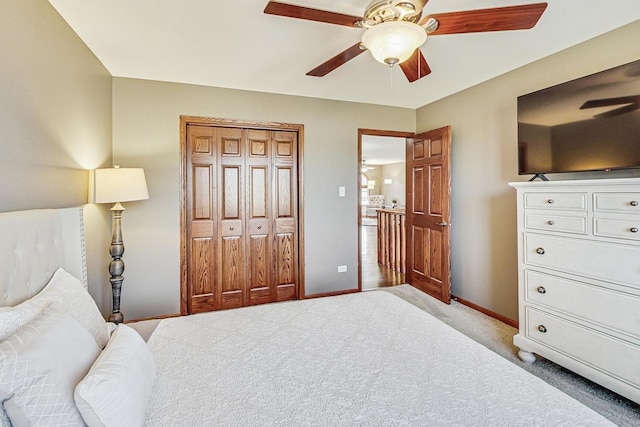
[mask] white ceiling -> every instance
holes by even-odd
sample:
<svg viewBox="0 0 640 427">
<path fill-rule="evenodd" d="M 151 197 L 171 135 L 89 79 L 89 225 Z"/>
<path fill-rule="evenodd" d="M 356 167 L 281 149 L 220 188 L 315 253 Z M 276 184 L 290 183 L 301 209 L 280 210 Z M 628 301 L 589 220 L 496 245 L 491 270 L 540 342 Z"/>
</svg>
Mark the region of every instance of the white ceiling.
<svg viewBox="0 0 640 427">
<path fill-rule="evenodd" d="M 398 66 L 391 69 L 377 62 L 366 52 L 322 78 L 308 77 L 305 73 L 358 41 L 364 30 L 263 14 L 267 0 L 135 0 L 48 0 L 58 11 L 114 76 L 176 82 L 405 107 L 414 109 L 640 18 L 640 0 L 546 0 L 550 4 L 535 29 L 492 33 L 430 36 L 422 50 L 432 70 L 431 75 L 409 84 Z M 529 0 L 429 0 L 424 14 L 533 3 Z M 286 0 L 291 3 L 326 10 L 361 16 L 369 0 Z"/>
<path fill-rule="evenodd" d="M 405 162 L 406 158 L 406 139 L 404 138 L 362 135 L 362 148 L 361 150 L 362 158 L 366 165 L 382 165 L 394 163 Z"/>
</svg>

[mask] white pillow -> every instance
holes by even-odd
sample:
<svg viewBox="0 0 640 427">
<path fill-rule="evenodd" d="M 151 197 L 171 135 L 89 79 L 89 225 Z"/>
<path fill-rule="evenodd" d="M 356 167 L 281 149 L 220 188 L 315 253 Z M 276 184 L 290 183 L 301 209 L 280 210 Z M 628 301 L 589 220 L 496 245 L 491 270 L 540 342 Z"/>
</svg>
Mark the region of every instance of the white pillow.
<svg viewBox="0 0 640 427">
<path fill-rule="evenodd" d="M 72 316 L 92 334 L 101 349 L 105 346 L 109 338 L 109 334 L 106 322 L 93 300 L 80 281 L 61 268 L 59 268 L 42 291 L 33 297 L 14 307 L 0 312 L 0 337 L 0 341 L 13 333 L 19 328 L 30 321 L 47 306 L 53 302 L 57 302 L 61 309 Z"/>
<path fill-rule="evenodd" d="M 9 418 L 14 426 L 33 425 L 43 426 L 56 425 L 82 425 L 83 420 L 75 405 L 73 397 L 75 386 L 87 373 L 100 351 L 92 335 L 72 317 L 53 304 L 43 310 L 33 321 L 22 327 L 0 344 L 0 399 Z"/>
<path fill-rule="evenodd" d="M 4 405 L 0 403 L 0 426 L 5 427 L 12 427 L 11 424 L 10 419 L 9 421 L 8 416 L 6 413 L 4 409 Z"/>
<path fill-rule="evenodd" d="M 18 306 L 12 307 L 6 307 L 0 308 L 0 342 L 17 331 L 17 329 L 26 324 L 37 316 L 41 309 L 41 308 L 33 304 L 19 304 Z"/>
<path fill-rule="evenodd" d="M 89 427 L 100 426 L 138 426 L 142 424 L 155 376 L 155 362 L 151 353 L 146 344 L 137 332 L 124 324 L 119 324 L 106 347 L 94 363 L 86 377 L 77 385 L 74 396 L 77 407 Z"/>
</svg>

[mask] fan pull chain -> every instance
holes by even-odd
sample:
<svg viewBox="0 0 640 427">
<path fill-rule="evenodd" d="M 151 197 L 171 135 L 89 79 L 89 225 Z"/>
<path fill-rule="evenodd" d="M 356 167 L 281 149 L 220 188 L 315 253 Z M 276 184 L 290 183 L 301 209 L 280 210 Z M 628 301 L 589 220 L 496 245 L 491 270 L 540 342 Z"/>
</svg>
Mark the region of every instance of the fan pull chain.
<svg viewBox="0 0 640 427">
<path fill-rule="evenodd" d="M 389 67 L 390 85 L 390 89 L 393 89 L 393 66 L 391 66 Z"/>
</svg>

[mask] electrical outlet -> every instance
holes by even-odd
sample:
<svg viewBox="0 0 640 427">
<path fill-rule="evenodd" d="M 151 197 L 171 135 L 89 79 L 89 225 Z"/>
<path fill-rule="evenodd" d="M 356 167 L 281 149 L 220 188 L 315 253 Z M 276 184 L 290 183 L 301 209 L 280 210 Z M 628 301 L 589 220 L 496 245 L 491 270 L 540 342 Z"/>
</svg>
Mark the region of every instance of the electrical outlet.
<svg viewBox="0 0 640 427">
<path fill-rule="evenodd" d="M 345 187 L 341 186 L 339 188 L 339 197 L 345 197 L 346 193 Z"/>
<path fill-rule="evenodd" d="M 338 273 L 348 272 L 347 271 L 347 265 L 340 265 L 342 266 L 338 266 Z"/>
</svg>

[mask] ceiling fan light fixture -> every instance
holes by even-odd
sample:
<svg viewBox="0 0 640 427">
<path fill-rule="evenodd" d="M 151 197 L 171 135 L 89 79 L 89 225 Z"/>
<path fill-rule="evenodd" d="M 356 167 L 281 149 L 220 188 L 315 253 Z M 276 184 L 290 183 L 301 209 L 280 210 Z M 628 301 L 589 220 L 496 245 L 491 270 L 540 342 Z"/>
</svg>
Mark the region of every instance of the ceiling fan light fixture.
<svg viewBox="0 0 640 427">
<path fill-rule="evenodd" d="M 403 62 L 410 58 L 414 51 L 422 45 L 426 41 L 427 35 L 426 31 L 420 26 L 414 23 L 403 21 L 389 21 L 374 26 L 366 30 L 362 38 L 362 43 L 371 53 L 374 58 L 379 62 L 392 66 L 395 64 Z"/>
</svg>

